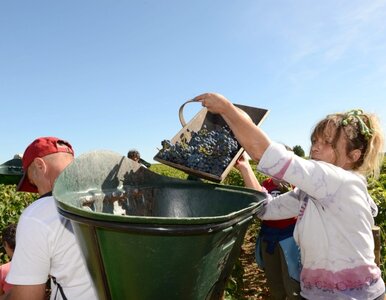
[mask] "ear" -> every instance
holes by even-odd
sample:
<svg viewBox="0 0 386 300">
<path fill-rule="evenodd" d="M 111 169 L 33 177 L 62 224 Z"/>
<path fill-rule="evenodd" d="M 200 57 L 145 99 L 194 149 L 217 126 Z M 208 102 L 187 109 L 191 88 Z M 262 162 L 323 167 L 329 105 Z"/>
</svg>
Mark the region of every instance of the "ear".
<svg viewBox="0 0 386 300">
<path fill-rule="evenodd" d="M 357 162 L 361 156 L 362 152 L 361 154 L 361 150 L 357 149 L 352 150 L 349 155 L 349 156 L 353 163 Z"/>
<path fill-rule="evenodd" d="M 37 170 L 45 172 L 46 168 L 46 166 L 45 162 L 42 158 L 38 157 L 34 159 L 34 165 Z"/>
</svg>

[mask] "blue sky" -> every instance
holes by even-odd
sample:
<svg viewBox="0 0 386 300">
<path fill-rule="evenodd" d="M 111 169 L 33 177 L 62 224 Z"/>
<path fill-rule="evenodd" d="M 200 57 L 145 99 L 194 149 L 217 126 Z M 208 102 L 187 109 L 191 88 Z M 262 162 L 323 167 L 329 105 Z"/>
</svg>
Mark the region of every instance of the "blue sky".
<svg viewBox="0 0 386 300">
<path fill-rule="evenodd" d="M 57 136 L 72 142 L 77 155 L 93 150 L 106 149 L 125 155 L 130 148 L 137 148 L 141 153 L 143 158 L 151 162 L 163 139 L 171 139 L 181 128 L 178 117 L 179 107 L 187 100 L 204 92 L 220 92 L 236 103 L 269 109 L 269 114 L 261 126 L 272 139 L 292 146 L 300 145 L 308 152 L 310 132 L 315 123 L 327 114 L 359 107 L 378 114 L 386 131 L 386 1 L 331 0 L 321 1 L 199 0 L 125 1 L 121 0 L 15 1 L 0 1 L 0 126 L 1 130 L 0 163 L 23 151 L 31 141 L 40 136 Z M 201 109 L 201 105 L 193 103 L 185 106 L 185 119 L 189 119 Z"/>
</svg>

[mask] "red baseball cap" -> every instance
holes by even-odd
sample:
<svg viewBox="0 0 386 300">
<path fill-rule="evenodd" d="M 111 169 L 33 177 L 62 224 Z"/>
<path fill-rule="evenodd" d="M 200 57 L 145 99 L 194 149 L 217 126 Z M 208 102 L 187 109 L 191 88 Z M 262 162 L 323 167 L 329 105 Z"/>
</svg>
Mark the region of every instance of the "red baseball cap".
<svg viewBox="0 0 386 300">
<path fill-rule="evenodd" d="M 40 137 L 33 141 L 26 149 L 23 155 L 22 159 L 22 163 L 24 174 L 18 185 L 17 191 L 20 191 L 38 193 L 37 187 L 31 184 L 28 178 L 27 170 L 36 157 L 43 157 L 50 154 L 62 152 L 69 153 L 74 156 L 74 152 L 72 147 L 67 141 L 53 137 Z"/>
</svg>

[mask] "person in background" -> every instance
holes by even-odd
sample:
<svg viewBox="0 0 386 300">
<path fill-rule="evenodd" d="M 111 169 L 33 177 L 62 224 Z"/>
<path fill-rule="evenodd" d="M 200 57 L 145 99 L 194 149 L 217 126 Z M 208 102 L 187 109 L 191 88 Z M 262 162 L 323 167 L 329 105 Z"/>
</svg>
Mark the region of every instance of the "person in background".
<svg viewBox="0 0 386 300">
<path fill-rule="evenodd" d="M 98 299 L 96 292 L 79 246 L 76 240 L 70 221 L 59 214 L 52 193 L 55 180 L 60 174 L 74 159 L 74 152 L 72 147 L 67 141 L 54 137 L 42 137 L 33 141 L 26 149 L 22 158 L 24 174 L 18 185 L 18 191 L 37 193 L 41 196 L 23 211 L 19 219 L 16 234 L 16 246 L 13 256 L 10 270 L 6 278 L 7 282 L 13 285 L 12 289 L 0 298 L 10 300 L 44 300 L 47 279 L 51 277 L 51 299 L 68 299 L 91 300 Z"/>
<path fill-rule="evenodd" d="M 133 160 L 139 163 L 148 168 L 152 165 L 151 164 L 141 158 L 140 154 L 138 150 L 132 149 L 133 150 L 129 150 L 127 156 L 128 158 Z"/>
<path fill-rule="evenodd" d="M 296 299 L 301 299 L 299 278 L 300 272 L 300 256 L 299 249 L 294 240 L 293 236 L 293 232 L 296 222 L 296 216 L 281 220 L 263 220 L 261 226 L 258 238 L 256 244 L 256 263 L 264 270 L 270 292 L 270 298 L 275 300 Z M 287 182 L 270 177 L 259 183 L 244 152 L 238 160 L 235 166 L 240 172 L 245 182 L 245 186 L 254 189 L 267 192 L 273 197 L 278 196 L 293 189 Z M 287 145 L 286 150 L 292 150 Z"/>
<path fill-rule="evenodd" d="M 384 154 L 384 139 L 379 120 L 376 115 L 356 109 L 345 112 L 328 115 L 316 124 L 311 135 L 310 159 L 304 159 L 285 149 L 283 145 L 274 142 L 244 113 L 221 94 L 208 93 L 197 96 L 195 100 L 201 102 L 210 112 L 220 114 L 228 124 L 239 142 L 253 160 L 258 161 L 258 171 L 289 183 L 296 189 L 275 197 L 266 197 L 264 205 L 258 216 L 264 220 L 289 218 L 298 216 L 294 231 L 294 237 L 300 249 L 302 267 L 300 276 L 301 296 L 307 299 L 317 300 L 328 299 L 356 299 L 383 300 L 385 295 L 385 284 L 382 278 L 380 269 L 375 262 L 374 241 L 372 230 L 377 207 L 367 190 L 366 176 L 378 177 Z"/>
<path fill-rule="evenodd" d="M 10 224 L 2 230 L 2 244 L 6 252 L 6 253 L 10 260 L 12 259 L 13 254 L 15 247 L 16 226 L 18 226 L 15 224 Z M 12 287 L 12 285 L 6 282 L 5 279 L 8 273 L 10 268 L 11 263 L 10 261 L 0 266 L 0 295 L 1 295 L 9 291 Z"/>
</svg>

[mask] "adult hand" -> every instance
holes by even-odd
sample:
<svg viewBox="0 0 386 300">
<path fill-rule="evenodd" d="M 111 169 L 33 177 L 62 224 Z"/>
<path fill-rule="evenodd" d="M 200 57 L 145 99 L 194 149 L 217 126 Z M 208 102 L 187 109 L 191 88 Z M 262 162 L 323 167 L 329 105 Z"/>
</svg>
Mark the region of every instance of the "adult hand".
<svg viewBox="0 0 386 300">
<path fill-rule="evenodd" d="M 195 97 L 194 100 L 198 101 L 202 103 L 202 106 L 206 107 L 210 112 L 214 113 L 221 114 L 225 113 L 228 109 L 228 108 L 232 106 L 232 103 L 226 98 L 223 95 L 215 93 L 206 93 Z"/>
</svg>

